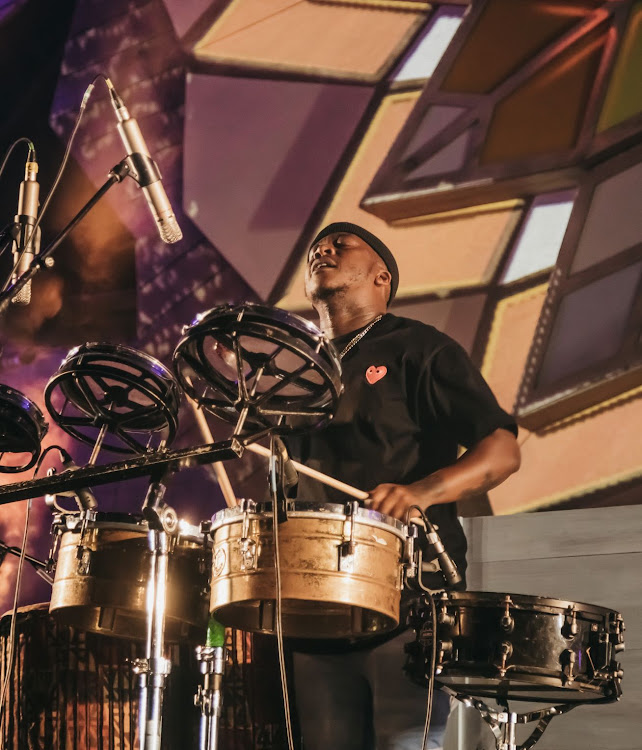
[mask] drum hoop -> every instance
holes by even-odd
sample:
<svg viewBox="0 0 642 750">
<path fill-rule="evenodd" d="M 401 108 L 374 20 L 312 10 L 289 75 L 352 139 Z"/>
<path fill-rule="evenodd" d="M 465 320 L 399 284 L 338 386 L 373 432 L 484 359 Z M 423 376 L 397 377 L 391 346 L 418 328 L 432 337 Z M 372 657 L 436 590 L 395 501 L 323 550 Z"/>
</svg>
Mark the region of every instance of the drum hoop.
<svg viewBox="0 0 642 750">
<path fill-rule="evenodd" d="M 141 535 L 146 535 L 149 529 L 147 521 L 141 516 L 117 512 L 98 512 L 95 519 L 89 519 L 84 523 L 85 513 L 66 515 L 64 521 L 60 517 L 53 522 L 55 527 L 57 523 L 58 532 L 62 535 L 66 533 L 78 534 L 84 529 L 116 531 L 130 531 L 134 529 L 139 530 Z M 211 541 L 205 535 L 198 532 L 199 527 L 192 524 L 187 524 L 188 529 L 181 529 L 179 520 L 179 532 L 175 538 L 177 546 L 183 541 L 190 543 L 211 546 Z M 110 515 L 120 520 L 109 520 Z M 75 522 L 73 526 L 68 525 L 67 521 Z M 127 518 L 132 520 L 125 520 Z"/>
<path fill-rule="evenodd" d="M 344 505 L 336 503 L 321 503 L 301 501 L 289 501 L 287 511 L 288 518 L 315 518 L 329 520 L 345 521 L 352 516 L 346 514 Z M 256 503 L 249 509 L 245 509 L 241 506 L 223 509 L 214 515 L 212 519 L 211 534 L 223 526 L 239 522 L 246 513 L 251 518 L 258 518 L 264 516 L 272 517 L 272 503 L 268 502 Z M 373 510 L 358 507 L 356 513 L 357 523 L 389 531 L 404 541 L 407 537 L 407 527 L 402 522 Z"/>
<path fill-rule="evenodd" d="M 336 354 L 336 350 L 329 339 L 311 322 L 280 308 L 266 306 L 254 303 L 245 303 L 236 305 L 226 304 L 217 306 L 201 314 L 197 315 L 191 323 L 184 326 L 181 335 L 185 336 L 187 332 L 201 326 L 207 327 L 213 318 L 223 318 L 230 315 L 238 316 L 242 311 L 244 317 L 248 315 L 256 317 L 262 322 L 269 322 L 274 323 L 275 319 L 279 324 L 290 326 L 294 328 L 303 329 L 305 333 L 318 340 L 322 340 L 330 346 L 329 351 Z"/>
<path fill-rule="evenodd" d="M 114 355 L 129 357 L 134 360 L 141 369 L 150 368 L 156 376 L 164 378 L 174 386 L 176 382 L 171 370 L 154 357 L 138 349 L 122 344 L 114 344 L 106 342 L 88 342 L 71 349 L 62 361 L 59 370 L 64 366 L 68 366 L 73 361 L 79 357 L 90 355 L 94 358 L 104 357 L 108 358 Z"/>
<path fill-rule="evenodd" d="M 496 592 L 470 591 L 452 591 L 442 595 L 442 599 L 437 603 L 449 601 L 453 604 L 467 602 L 474 606 L 504 607 L 506 603 L 502 600 L 510 596 L 514 609 L 525 611 L 531 610 L 553 614 L 565 614 L 571 607 L 578 615 L 587 614 L 599 615 L 601 618 L 612 614 L 619 615 L 618 611 L 592 604 L 535 595 L 519 594 Z"/>
</svg>

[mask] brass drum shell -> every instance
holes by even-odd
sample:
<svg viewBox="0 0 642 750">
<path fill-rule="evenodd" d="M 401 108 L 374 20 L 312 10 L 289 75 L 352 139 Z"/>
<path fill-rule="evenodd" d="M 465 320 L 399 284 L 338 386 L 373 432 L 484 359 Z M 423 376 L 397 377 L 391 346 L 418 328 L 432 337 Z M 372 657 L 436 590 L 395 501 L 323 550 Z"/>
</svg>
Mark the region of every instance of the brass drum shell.
<svg viewBox="0 0 642 750">
<path fill-rule="evenodd" d="M 141 523 L 90 522 L 82 535 L 76 530 L 63 530 L 61 537 L 50 606 L 50 611 L 61 623 L 92 632 L 143 640 L 146 633 L 146 587 L 149 574 L 150 554 L 147 543 L 147 526 Z M 211 565 L 211 553 L 197 537 L 180 538 L 171 541 L 168 569 L 167 611 L 165 635 L 169 642 L 189 641 L 198 642 L 204 638 L 208 619 L 208 572 Z"/>
<path fill-rule="evenodd" d="M 359 638 L 392 630 L 399 624 L 402 562 L 405 539 L 402 524 L 376 513 L 359 509 L 354 517 L 343 515 L 341 506 L 324 505 L 320 510 L 304 510 L 305 503 L 300 502 L 288 514 L 288 521 L 278 524 L 281 569 L 282 617 L 284 636 L 300 638 Z M 214 540 L 210 609 L 223 624 L 243 630 L 270 633 L 276 630 L 275 590 L 276 585 L 272 511 L 244 513 L 237 508 L 215 515 L 212 532 Z M 352 553 L 348 545 L 351 535 L 354 545 Z"/>
</svg>

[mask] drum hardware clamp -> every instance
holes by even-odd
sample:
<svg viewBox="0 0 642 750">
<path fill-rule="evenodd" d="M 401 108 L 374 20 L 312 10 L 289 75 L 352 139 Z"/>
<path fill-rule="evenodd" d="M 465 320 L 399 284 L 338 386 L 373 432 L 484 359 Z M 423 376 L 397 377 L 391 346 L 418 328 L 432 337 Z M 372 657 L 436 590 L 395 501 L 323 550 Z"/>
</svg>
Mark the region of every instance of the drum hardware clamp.
<svg viewBox="0 0 642 750">
<path fill-rule="evenodd" d="M 530 750 L 539 740 L 554 717 L 566 713 L 576 707 L 577 703 L 571 703 L 552 706 L 542 709 L 521 714 L 509 711 L 506 704 L 504 704 L 505 711 L 493 710 L 481 700 L 454 691 L 447 687 L 442 685 L 442 689 L 466 706 L 475 708 L 479 713 L 481 717 L 489 726 L 496 740 L 496 750 Z M 520 745 L 516 745 L 516 724 L 526 724 L 535 721 L 539 721 L 526 740 Z"/>
<path fill-rule="evenodd" d="M 199 664 L 199 670 L 204 677 L 203 685 L 199 684 L 194 700 L 194 704 L 201 709 L 200 733 L 199 750 L 217 750 L 218 744 L 218 725 L 222 711 L 222 686 L 225 663 L 225 646 L 197 646 L 196 651 L 196 658 Z"/>
</svg>

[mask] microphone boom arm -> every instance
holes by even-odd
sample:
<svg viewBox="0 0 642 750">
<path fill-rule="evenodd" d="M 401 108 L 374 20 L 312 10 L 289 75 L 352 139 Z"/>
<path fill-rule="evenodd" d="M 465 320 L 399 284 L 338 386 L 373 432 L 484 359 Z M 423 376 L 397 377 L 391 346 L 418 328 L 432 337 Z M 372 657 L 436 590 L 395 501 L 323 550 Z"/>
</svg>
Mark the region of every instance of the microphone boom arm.
<svg viewBox="0 0 642 750">
<path fill-rule="evenodd" d="M 122 182 L 125 177 L 129 175 L 132 168 L 128 156 L 112 168 L 106 181 L 55 238 L 55 239 L 36 256 L 25 272 L 14 282 L 9 285 L 6 290 L 0 293 L 0 313 L 4 312 L 12 299 L 18 294 L 40 269 L 46 266 L 48 259 L 68 235 L 114 184 Z"/>
</svg>

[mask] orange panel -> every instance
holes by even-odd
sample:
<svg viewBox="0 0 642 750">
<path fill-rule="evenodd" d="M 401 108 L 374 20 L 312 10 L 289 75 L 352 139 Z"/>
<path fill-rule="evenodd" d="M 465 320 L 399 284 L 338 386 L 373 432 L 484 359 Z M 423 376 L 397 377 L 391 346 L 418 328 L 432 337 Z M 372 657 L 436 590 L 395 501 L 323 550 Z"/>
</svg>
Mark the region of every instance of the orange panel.
<svg viewBox="0 0 642 750">
<path fill-rule="evenodd" d="M 594 2 L 559 3 L 506 0 L 489 0 L 442 85 L 442 91 L 469 93 L 488 93 L 539 51 L 584 18 L 598 3 Z"/>
<path fill-rule="evenodd" d="M 480 163 L 485 164 L 563 151 L 574 147 L 584 118 L 588 101 L 602 55 L 606 34 L 605 29 L 599 29 L 584 37 L 542 69 L 496 106 L 480 157 Z"/>
<path fill-rule="evenodd" d="M 510 513 L 555 503 L 642 475 L 642 451 L 640 447 L 640 425 L 642 421 L 642 398 L 636 398 L 616 404 L 609 409 L 589 416 L 562 429 L 541 435 L 520 432 L 522 447 L 522 468 L 504 483 L 490 493 L 492 507 L 497 514 Z"/>
<path fill-rule="evenodd" d="M 229 7 L 195 46 L 195 54 L 200 59 L 270 69 L 321 73 L 332 76 L 377 80 L 404 48 L 427 14 L 426 10 L 391 10 L 386 7 L 328 5 L 299 0 L 233 0 Z"/>
<path fill-rule="evenodd" d="M 596 130 L 600 132 L 620 123 L 642 112 L 642 88 L 640 81 L 642 74 L 642 2 L 638 2 L 633 8 L 611 77 L 608 90 Z"/>
<path fill-rule="evenodd" d="M 497 306 L 482 366 L 482 372 L 503 408 L 511 412 L 514 406 L 533 337 L 545 297 L 548 284 L 543 284 L 503 300 Z"/>
<path fill-rule="evenodd" d="M 382 239 L 395 253 L 400 271 L 399 298 L 462 287 L 482 285 L 489 280 L 504 249 L 520 213 L 514 202 L 509 206 L 482 206 L 469 213 L 452 217 L 431 217 L 430 221 L 391 226 L 359 207 L 359 203 L 384 157 L 406 120 L 416 101 L 418 93 L 388 96 L 382 103 L 320 226 L 333 221 L 346 220 L 362 225 Z M 303 293 L 304 259 L 302 259 L 285 296 L 279 304 L 293 310 L 308 306 Z"/>
</svg>

